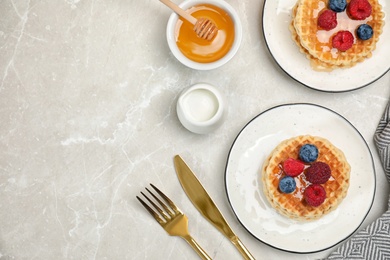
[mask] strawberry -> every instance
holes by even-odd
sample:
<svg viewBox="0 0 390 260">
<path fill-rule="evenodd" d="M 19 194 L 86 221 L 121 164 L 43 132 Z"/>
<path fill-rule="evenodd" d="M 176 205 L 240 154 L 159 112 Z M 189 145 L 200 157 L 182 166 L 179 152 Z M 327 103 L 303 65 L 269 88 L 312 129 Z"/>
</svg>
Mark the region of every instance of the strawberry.
<svg viewBox="0 0 390 260">
<path fill-rule="evenodd" d="M 351 0 L 349 4 L 348 3 L 347 11 L 350 17 L 355 20 L 363 20 L 370 16 L 372 12 L 372 7 L 370 3 L 366 0 Z"/>
<path fill-rule="evenodd" d="M 305 165 L 301 161 L 291 158 L 289 158 L 283 162 L 283 169 L 286 175 L 293 177 L 295 177 L 302 173 L 304 169 Z"/>
<path fill-rule="evenodd" d="M 347 31 L 340 31 L 335 35 L 333 36 L 332 40 L 332 44 L 333 48 L 336 48 L 341 51 L 345 51 L 351 48 L 354 42 L 354 37 L 351 32 Z"/>
<path fill-rule="evenodd" d="M 337 25 L 337 13 L 331 10 L 326 10 L 322 12 L 321 13 L 318 18 L 317 23 L 319 27 L 327 31 L 328 31 L 335 28 Z"/>
<path fill-rule="evenodd" d="M 314 184 L 307 187 L 306 188 L 304 192 L 304 197 L 307 204 L 314 207 L 320 206 L 325 200 L 326 198 L 326 192 L 324 188 L 320 185 L 318 184 Z"/>
</svg>

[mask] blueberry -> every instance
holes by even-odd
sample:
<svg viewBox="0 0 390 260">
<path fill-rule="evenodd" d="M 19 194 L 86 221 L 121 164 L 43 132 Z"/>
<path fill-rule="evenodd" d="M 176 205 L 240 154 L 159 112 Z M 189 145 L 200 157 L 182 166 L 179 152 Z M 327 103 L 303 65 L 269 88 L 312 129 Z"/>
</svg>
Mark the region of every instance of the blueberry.
<svg viewBox="0 0 390 260">
<path fill-rule="evenodd" d="M 330 0 L 329 3 L 329 8 L 335 12 L 343 12 L 346 8 L 347 4 L 346 0 Z"/>
<path fill-rule="evenodd" d="M 357 36 L 362 40 L 366 40 L 370 39 L 373 35 L 373 30 L 371 26 L 367 24 L 363 24 L 359 26 L 357 30 Z"/>
<path fill-rule="evenodd" d="M 296 184 L 295 179 L 289 176 L 286 176 L 281 179 L 280 178 L 279 184 L 279 188 L 281 192 L 286 193 L 292 193 L 296 188 Z"/>
<path fill-rule="evenodd" d="M 299 151 L 299 156 L 301 160 L 307 163 L 310 163 L 315 161 L 318 157 L 318 150 L 316 146 L 311 144 L 306 144 L 302 146 Z"/>
</svg>

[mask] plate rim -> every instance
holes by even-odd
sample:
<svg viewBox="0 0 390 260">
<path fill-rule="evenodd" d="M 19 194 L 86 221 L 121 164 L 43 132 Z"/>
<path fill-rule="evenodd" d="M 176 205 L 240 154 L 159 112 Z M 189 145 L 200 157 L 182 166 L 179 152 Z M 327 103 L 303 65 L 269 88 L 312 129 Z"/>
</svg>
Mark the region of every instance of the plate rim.
<svg viewBox="0 0 390 260">
<path fill-rule="evenodd" d="M 363 136 L 357 128 L 348 120 L 343 116 L 335 111 L 327 107 L 317 104 L 311 103 L 297 102 L 292 103 L 286 103 L 277 105 L 269 108 L 261 112 L 249 120 L 241 129 L 237 134 L 232 143 L 230 147 L 227 155 L 224 173 L 224 177 L 225 191 L 228 201 L 230 207 L 235 217 L 242 227 L 250 234 L 256 239 L 262 243 L 275 249 L 290 253 L 303 254 L 309 254 L 321 252 L 334 247 L 338 245 L 346 240 L 352 236 L 362 225 L 371 211 L 376 196 L 377 182 L 375 164 L 373 156 L 370 148 L 367 142 Z M 282 107 L 294 106 L 298 106 L 301 105 L 314 106 L 319 108 L 324 109 L 334 114 L 344 120 L 347 124 L 353 128 L 360 137 L 364 143 L 369 153 L 371 161 L 373 172 L 374 182 L 373 195 L 368 208 L 361 221 L 352 232 L 334 244 L 329 246 L 323 247 L 317 250 L 303 251 L 298 251 L 281 248 L 266 242 L 259 238 L 252 232 L 250 231 L 239 217 L 234 209 L 230 198 L 228 189 L 227 172 L 229 161 L 230 156 L 233 148 L 236 142 L 243 132 L 251 123 L 262 115 L 272 110 Z"/>
<path fill-rule="evenodd" d="M 296 78 L 284 68 L 276 58 L 272 52 L 267 39 L 265 31 L 265 24 L 264 20 L 265 8 L 268 1 L 276 1 L 274 0 L 264 0 L 263 4 L 262 13 L 262 32 L 264 40 L 266 46 L 268 51 L 272 57 L 272 58 L 278 66 L 283 71 L 291 78 L 295 81 L 303 85 L 304 86 L 317 91 L 329 93 L 343 93 L 357 90 L 368 86 L 380 79 L 390 71 L 390 64 L 389 64 L 387 69 L 380 75 L 376 77 L 372 80 L 362 85 L 360 85 L 354 88 L 341 90 L 332 90 L 320 89 L 303 82 Z M 386 22 L 386 17 L 390 14 L 385 14 L 385 19 L 384 19 Z M 386 25 L 388 23 L 385 23 L 385 27 Z"/>
</svg>

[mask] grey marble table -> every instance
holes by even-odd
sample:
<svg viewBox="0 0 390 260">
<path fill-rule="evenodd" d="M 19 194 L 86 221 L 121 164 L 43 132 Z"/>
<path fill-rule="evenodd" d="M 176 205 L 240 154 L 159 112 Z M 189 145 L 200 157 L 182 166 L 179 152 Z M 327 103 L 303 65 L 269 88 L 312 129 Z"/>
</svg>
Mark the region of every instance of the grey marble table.
<svg viewBox="0 0 390 260">
<path fill-rule="evenodd" d="M 224 170 L 229 149 L 236 135 L 247 122 L 262 111 L 280 104 L 295 102 L 308 102 L 327 107 L 343 115 L 358 129 L 367 141 L 374 157 L 378 184 L 374 204 L 362 228 L 386 211 L 388 187 L 372 138 L 376 127 L 390 95 L 390 73 L 367 87 L 346 93 L 326 93 L 310 89 L 294 81 L 279 68 L 267 50 L 262 33 L 261 20 L 263 1 L 228 1 L 240 15 L 245 37 L 237 54 L 226 66 L 210 71 L 197 71 L 184 67 L 170 53 L 165 37 L 165 26 L 171 11 L 157 0 L 118 0 L 114 1 L 60 0 L 1 0 L 0 5 L 0 259 L 198 259 L 196 255 L 183 239 L 168 236 L 145 211 L 134 197 L 151 181 L 170 195 L 190 219 L 190 232 L 214 259 L 241 259 L 238 251 L 197 212 L 182 190 L 174 171 L 172 159 L 175 153 L 189 159 L 193 168 L 239 237 L 257 259 L 314 259 L 327 256 L 332 249 L 314 254 L 303 255 L 284 252 L 265 245 L 250 235 L 237 221 L 227 199 L 224 183 Z M 207 135 L 196 135 L 183 128 L 176 115 L 176 100 L 182 90 L 197 82 L 207 82 L 217 87 L 227 100 L 227 116 L 221 128 Z"/>
</svg>

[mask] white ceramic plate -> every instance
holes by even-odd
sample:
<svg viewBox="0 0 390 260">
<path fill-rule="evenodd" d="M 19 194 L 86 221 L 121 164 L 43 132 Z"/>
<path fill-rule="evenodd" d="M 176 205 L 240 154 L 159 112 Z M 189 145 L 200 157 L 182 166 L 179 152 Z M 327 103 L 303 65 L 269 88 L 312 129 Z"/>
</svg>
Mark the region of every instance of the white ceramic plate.
<svg viewBox="0 0 390 260">
<path fill-rule="evenodd" d="M 365 141 L 359 132 L 342 116 L 326 108 L 311 104 L 288 104 L 272 108 L 264 112 L 253 119 L 243 128 L 236 138 L 230 150 L 226 166 L 225 179 L 226 190 L 229 202 L 236 216 L 240 222 L 254 237 L 271 246 L 286 251 L 300 253 L 311 253 L 321 251 L 329 248 L 344 240 L 357 230 L 367 215 L 372 205 L 374 197 L 376 184 L 374 164 L 371 153 Z M 350 186 L 346 197 L 336 209 L 318 220 L 309 222 L 301 222 L 292 220 L 281 215 L 274 210 L 263 194 L 260 175 L 263 162 L 273 149 L 283 140 L 303 134 L 317 135 L 326 138 L 345 153 L 347 159 L 351 166 Z"/>
<path fill-rule="evenodd" d="M 351 68 L 345 69 L 337 69 L 330 72 L 320 72 L 313 70 L 308 59 L 299 50 L 297 46 L 291 38 L 291 33 L 288 28 L 291 20 L 291 10 L 297 0 L 266 0 L 264 4 L 263 13 L 263 31 L 267 46 L 271 54 L 280 67 L 289 75 L 296 80 L 306 86 L 317 90 L 329 92 L 344 92 L 360 88 L 370 84 L 385 74 L 390 68 L 390 49 L 388 45 L 390 41 L 390 3 L 386 3 L 386 0 L 379 0 L 385 13 L 385 24 L 376 49 L 371 57 Z"/>
</svg>

